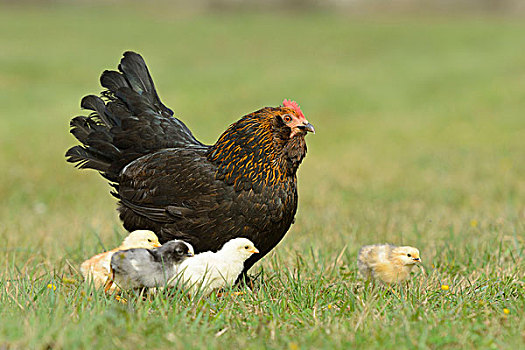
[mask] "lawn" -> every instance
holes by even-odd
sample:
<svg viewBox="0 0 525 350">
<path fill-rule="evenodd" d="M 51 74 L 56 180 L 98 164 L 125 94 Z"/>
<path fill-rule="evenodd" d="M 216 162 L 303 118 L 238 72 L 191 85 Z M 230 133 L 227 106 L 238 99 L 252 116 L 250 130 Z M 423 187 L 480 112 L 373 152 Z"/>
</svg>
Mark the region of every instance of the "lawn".
<svg viewBox="0 0 525 350">
<path fill-rule="evenodd" d="M 521 19 L 490 17 L 373 16 L 361 17 L 319 13 L 194 13 L 158 5 L 123 8 L 116 5 L 67 5 L 40 7 L 0 7 L 0 349 L 78 348 L 271 348 L 288 349 L 327 348 L 464 349 L 497 348 L 518 349 L 525 341 L 525 22 Z M 297 100 L 318 134 L 307 136 L 309 153 L 299 170 L 299 207 L 296 221 L 282 243 L 250 271 L 258 276 L 256 289 L 237 297 L 197 296 L 190 300 L 176 290 L 145 299 L 132 293 L 124 295 L 127 302 L 115 300 L 83 283 L 77 267 L 85 258 L 118 244 L 124 236 L 107 183 L 95 172 L 77 170 L 65 162 L 64 153 L 75 141 L 68 131 L 69 118 L 82 113 L 78 104 L 83 95 L 99 92 L 98 77 L 104 69 L 115 68 L 124 50 L 139 51 L 148 62 L 160 96 L 203 142 L 213 143 L 229 124 L 260 107 L 278 105 L 285 97 Z M 419 247 L 425 269 L 417 269 L 409 284 L 388 289 L 364 283 L 357 274 L 356 257 L 361 245 L 384 242 Z"/>
</svg>

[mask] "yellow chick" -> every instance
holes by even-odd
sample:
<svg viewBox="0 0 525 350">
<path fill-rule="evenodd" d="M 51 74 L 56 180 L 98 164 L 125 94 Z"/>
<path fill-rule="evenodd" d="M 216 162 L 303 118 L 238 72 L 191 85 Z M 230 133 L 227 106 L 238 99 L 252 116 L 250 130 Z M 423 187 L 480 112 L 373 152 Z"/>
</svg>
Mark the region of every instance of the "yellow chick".
<svg viewBox="0 0 525 350">
<path fill-rule="evenodd" d="M 390 284 L 400 282 L 409 278 L 412 268 L 417 264 L 421 262 L 419 250 L 413 247 L 407 246 L 399 247 L 387 244 L 379 244 L 375 245 L 368 245 L 361 248 L 358 254 L 358 268 L 363 277 L 367 279 L 374 278 L 386 284 Z"/>
<path fill-rule="evenodd" d="M 132 232 L 127 236 L 119 247 L 103 253 L 96 255 L 85 261 L 80 265 L 80 270 L 86 281 L 93 281 L 95 287 L 99 288 L 99 287 L 104 286 L 110 274 L 110 264 L 112 255 L 116 252 L 121 250 L 125 250 L 133 248 L 144 248 L 151 249 L 161 246 L 156 235 L 152 231 L 144 230 L 137 230 Z"/>
</svg>

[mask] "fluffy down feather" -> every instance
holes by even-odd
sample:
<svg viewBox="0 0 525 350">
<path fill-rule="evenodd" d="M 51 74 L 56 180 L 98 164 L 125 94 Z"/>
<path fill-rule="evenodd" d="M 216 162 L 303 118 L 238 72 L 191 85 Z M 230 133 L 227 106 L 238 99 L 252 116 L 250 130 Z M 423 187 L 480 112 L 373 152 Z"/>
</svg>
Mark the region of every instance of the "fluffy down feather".
<svg viewBox="0 0 525 350">
<path fill-rule="evenodd" d="M 184 285 L 191 291 L 202 290 L 205 295 L 211 292 L 211 291 L 231 286 L 235 281 L 243 269 L 244 261 L 254 254 L 259 252 L 252 242 L 245 238 L 236 238 L 229 241 L 217 252 L 203 252 L 185 260 L 178 266 L 178 274 L 170 283 L 170 285 Z"/>
<path fill-rule="evenodd" d="M 358 268 L 363 277 L 367 279 L 374 278 L 386 284 L 390 284 L 400 282 L 409 278 L 412 268 L 421 262 L 419 250 L 417 248 L 406 246 L 399 247 L 387 244 L 378 244 L 365 246 L 361 248 L 358 254 Z"/>
<path fill-rule="evenodd" d="M 86 281 L 92 282 L 97 289 L 105 285 L 107 280 L 110 275 L 110 266 L 111 258 L 115 252 L 133 248 L 141 248 L 152 249 L 160 246 L 157 236 L 153 232 L 146 230 L 137 230 L 132 232 L 127 236 L 119 247 L 103 253 L 98 254 L 83 262 L 80 267 L 80 270 Z"/>
<path fill-rule="evenodd" d="M 139 248 L 120 251 L 115 252 L 111 259 L 112 282 L 121 289 L 148 288 L 160 287 L 165 286 L 172 277 L 176 275 L 178 265 L 186 258 L 193 256 L 193 248 L 188 244 L 179 240 L 173 240 L 166 243 L 161 247 L 153 249 L 143 249 Z M 113 287 L 109 283 L 106 291 Z"/>
</svg>

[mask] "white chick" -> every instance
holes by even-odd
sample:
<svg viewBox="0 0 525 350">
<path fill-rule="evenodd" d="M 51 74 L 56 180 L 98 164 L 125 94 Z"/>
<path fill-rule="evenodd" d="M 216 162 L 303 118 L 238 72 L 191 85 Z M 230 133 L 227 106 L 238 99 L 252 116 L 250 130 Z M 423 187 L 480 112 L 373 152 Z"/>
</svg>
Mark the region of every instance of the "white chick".
<svg viewBox="0 0 525 350">
<path fill-rule="evenodd" d="M 149 288 L 164 287 L 178 272 L 177 266 L 185 259 L 194 255 L 193 247 L 189 244 L 181 240 L 171 240 L 158 248 L 152 249 L 135 248 L 114 253 L 111 259 L 111 267 L 112 275 L 111 279 L 106 286 L 106 292 L 112 287 L 113 281 L 120 289 Z"/>
<path fill-rule="evenodd" d="M 110 264 L 112 255 L 119 250 L 124 250 L 134 248 L 153 248 L 161 246 L 156 235 L 152 231 L 144 230 L 137 230 L 132 232 L 127 236 L 119 247 L 103 253 L 96 255 L 85 261 L 80 265 L 80 270 L 86 281 L 92 281 L 95 287 L 98 288 L 105 285 L 107 280 L 110 275 Z"/>
<path fill-rule="evenodd" d="M 358 254 L 358 268 L 363 277 L 367 279 L 374 278 L 386 284 L 390 284 L 400 282 L 409 278 L 412 268 L 417 264 L 421 262 L 419 250 L 413 247 L 407 246 L 399 247 L 387 244 L 379 244 L 375 245 L 368 245 L 361 248 Z"/>
<path fill-rule="evenodd" d="M 170 282 L 170 286 L 182 284 L 190 289 L 190 291 L 195 291 L 201 289 L 203 293 L 208 294 L 214 290 L 224 288 L 233 284 L 244 268 L 244 262 L 253 254 L 259 252 L 252 242 L 246 238 L 236 238 L 227 242 L 218 252 L 214 253 L 210 251 L 198 254 L 183 261 L 178 267 L 178 275 Z"/>
</svg>

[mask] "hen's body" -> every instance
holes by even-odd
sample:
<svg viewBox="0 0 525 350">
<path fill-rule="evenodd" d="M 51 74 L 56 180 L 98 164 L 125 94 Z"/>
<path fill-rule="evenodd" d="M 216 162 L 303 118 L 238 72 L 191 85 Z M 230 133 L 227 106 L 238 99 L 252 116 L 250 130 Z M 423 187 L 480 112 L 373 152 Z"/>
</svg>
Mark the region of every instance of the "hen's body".
<svg viewBox="0 0 525 350">
<path fill-rule="evenodd" d="M 195 252 L 216 251 L 233 237 L 247 237 L 258 247 L 261 253 L 246 261 L 244 272 L 279 243 L 293 222 L 297 207 L 296 171 L 306 153 L 305 133 L 314 130 L 297 107 L 264 108 L 242 118 L 228 128 L 214 145 L 208 146 L 197 141 L 187 127 L 173 116 L 173 112 L 160 102 L 144 62 L 139 55 L 127 51 L 119 66 L 120 72 L 105 71 L 100 82 L 107 90 L 102 94 L 109 100 L 106 104 L 97 96 L 86 96 L 82 102 L 82 107 L 95 111 L 90 117 L 76 117 L 71 121 L 72 133 L 84 145 L 71 148 L 67 153 L 68 161 L 78 163 L 78 167 L 96 169 L 113 184 L 116 190 L 113 194 L 119 199 L 120 216 L 127 230 L 146 229 L 154 231 L 162 242 L 174 239 L 182 239 L 193 245 Z"/>
</svg>

